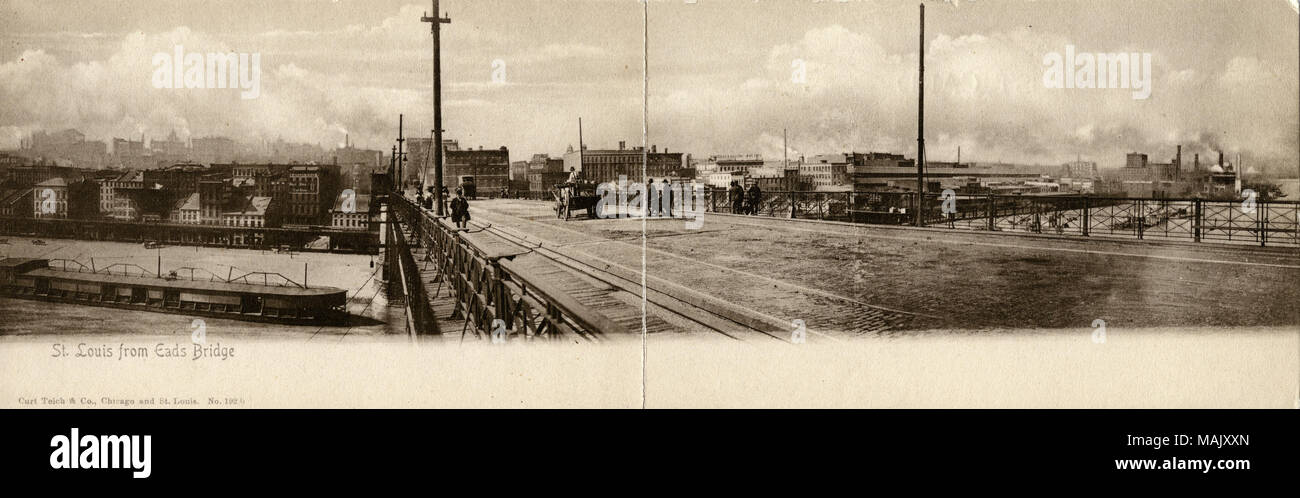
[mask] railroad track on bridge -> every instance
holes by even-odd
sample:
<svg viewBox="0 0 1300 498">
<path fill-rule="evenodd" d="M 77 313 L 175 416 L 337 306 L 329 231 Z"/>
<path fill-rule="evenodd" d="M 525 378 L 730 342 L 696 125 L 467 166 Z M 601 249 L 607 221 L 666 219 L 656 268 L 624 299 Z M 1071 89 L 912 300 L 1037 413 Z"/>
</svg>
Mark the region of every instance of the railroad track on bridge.
<svg viewBox="0 0 1300 498">
<path fill-rule="evenodd" d="M 714 298 L 697 291 L 653 277 L 647 277 L 644 287 L 640 274 L 608 261 L 600 260 L 593 261 L 586 257 L 575 257 L 552 248 L 547 242 L 509 228 L 486 223 L 470 222 L 479 230 L 496 235 L 566 269 L 597 280 L 615 289 L 638 295 L 644 294 L 648 313 L 661 317 L 665 314 L 672 315 L 665 320 L 680 325 L 684 324 L 693 331 L 704 330 L 717 333 L 738 340 L 775 340 L 788 341 L 797 340 L 793 334 L 793 327 L 787 327 L 784 321 L 757 311 Z M 806 331 L 812 340 L 829 337 L 816 331 Z"/>
<path fill-rule="evenodd" d="M 827 342 L 843 337 L 892 335 L 917 324 L 919 319 L 935 323 L 943 319 L 935 316 L 873 305 L 834 293 L 731 268 L 725 268 L 732 276 L 744 279 L 748 285 L 774 286 L 787 295 L 818 301 L 835 311 L 828 313 L 810 313 L 804 310 L 775 307 L 769 314 L 741 304 L 704 293 L 669 279 L 672 275 L 645 275 L 647 302 L 690 319 L 696 326 L 738 338 L 760 334 L 771 338 L 789 342 L 801 340 Z M 586 234 L 570 228 L 546 224 L 533 219 L 500 212 L 487 212 L 488 217 L 507 221 L 496 224 L 475 222 L 475 226 L 484 228 L 530 248 L 539 248 L 549 256 L 577 271 L 610 276 L 619 281 L 610 281 L 638 295 L 641 291 L 642 269 L 620 264 L 582 249 L 595 245 L 629 243 Z M 595 238 L 564 242 L 517 230 L 510 226 L 514 222 Z M 657 257 L 686 258 L 654 249 L 648 249 Z M 708 263 L 692 261 L 708 271 L 724 270 Z M 778 316 L 801 317 L 798 321 Z"/>
<path fill-rule="evenodd" d="M 686 276 L 696 272 L 715 273 L 723 269 L 707 262 L 685 261 L 665 274 L 661 258 L 657 272 L 648 272 L 640 248 L 627 242 L 595 236 L 595 240 L 572 241 L 566 232 L 591 235 L 503 213 L 487 212 L 463 229 L 455 229 L 445 220 L 437 220 L 426 210 L 420 210 L 422 233 L 439 232 L 441 242 L 430 240 L 414 246 L 420 260 L 438 261 L 439 251 L 419 246 L 453 242 L 474 252 L 480 268 L 458 275 L 465 268 L 449 270 L 449 277 L 462 284 L 454 299 L 437 301 L 438 293 L 433 287 L 433 306 L 448 306 L 447 301 L 470 302 L 461 313 L 451 312 L 452 319 L 470 315 L 474 333 L 478 337 L 496 317 L 510 317 L 519 310 L 499 298 L 503 295 L 517 296 L 524 288 L 543 289 L 545 294 L 570 298 L 574 303 L 563 315 L 604 314 L 606 326 L 578 327 L 578 335 L 591 342 L 642 335 L 670 336 L 679 333 L 715 334 L 745 342 L 827 343 L 854 336 L 895 334 L 925 315 L 875 306 L 829 292 L 734 269 L 724 269 L 744 281 L 741 285 L 769 287 L 764 312 L 722 294 L 697 290 Z M 613 252 L 592 253 L 592 242 Z M 464 330 L 465 324 L 453 319 L 450 328 Z M 532 224 L 562 231 L 530 230 Z M 503 282 L 513 289 L 502 292 L 494 289 Z M 425 276 L 424 281 L 433 282 L 442 277 Z M 479 283 L 464 286 L 466 277 Z M 633 259 L 642 259 L 641 265 L 632 263 Z M 659 257 L 662 250 L 649 250 Z M 533 300 L 533 306 L 546 305 Z"/>
<path fill-rule="evenodd" d="M 492 335 L 487 324 L 500 317 L 512 322 L 511 329 L 532 333 L 538 322 L 515 329 L 519 308 L 507 302 L 541 290 L 543 295 L 528 299 L 534 311 L 545 309 L 551 324 L 568 323 L 561 335 L 573 335 L 581 341 L 596 342 L 633 337 L 643 334 L 709 333 L 747 342 L 819 342 L 830 337 L 803 326 L 797 335 L 789 322 L 651 276 L 643 284 L 641 272 L 591 255 L 568 253 L 554 243 L 507 227 L 473 220 L 466 229 L 456 229 L 427 210 L 411 211 L 415 204 L 399 202 L 404 212 L 404 237 L 412 240 L 410 248 L 420 263 L 442 261 L 422 271 L 421 281 L 432 284 L 426 293 L 440 323 L 441 334 L 464 337 L 467 329 L 480 338 Z M 419 217 L 421 230 L 412 233 L 409 223 Z M 555 298 L 567 301 L 562 310 L 554 309 Z M 571 318 L 583 316 L 588 323 L 580 326 Z M 431 239 L 426 234 L 439 233 Z"/>
</svg>

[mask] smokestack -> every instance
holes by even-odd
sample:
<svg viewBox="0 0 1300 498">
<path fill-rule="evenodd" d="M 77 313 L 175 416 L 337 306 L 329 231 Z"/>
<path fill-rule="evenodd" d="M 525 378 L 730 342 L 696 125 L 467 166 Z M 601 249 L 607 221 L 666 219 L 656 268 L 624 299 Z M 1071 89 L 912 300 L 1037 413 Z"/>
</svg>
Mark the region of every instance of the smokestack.
<svg viewBox="0 0 1300 498">
<path fill-rule="evenodd" d="M 1194 154 L 1194 172 L 1198 172 L 1199 174 L 1199 153 L 1195 153 L 1197 154 Z"/>
<path fill-rule="evenodd" d="M 619 150 L 621 151 L 625 150 L 625 145 L 626 147 L 625 141 L 619 141 Z"/>
<path fill-rule="evenodd" d="M 1236 195 L 1240 195 L 1242 188 L 1242 175 L 1244 171 L 1241 167 L 1240 160 L 1241 160 L 1239 152 L 1236 156 L 1236 162 L 1234 165 L 1234 186 Z"/>
<path fill-rule="evenodd" d="M 1221 169 L 1223 168 L 1224 164 L 1223 157 L 1223 153 L 1220 151 L 1218 154 L 1218 164 Z"/>
<path fill-rule="evenodd" d="M 1180 178 L 1181 172 L 1181 145 L 1178 145 L 1175 160 L 1174 179 L 1176 180 Z"/>
</svg>

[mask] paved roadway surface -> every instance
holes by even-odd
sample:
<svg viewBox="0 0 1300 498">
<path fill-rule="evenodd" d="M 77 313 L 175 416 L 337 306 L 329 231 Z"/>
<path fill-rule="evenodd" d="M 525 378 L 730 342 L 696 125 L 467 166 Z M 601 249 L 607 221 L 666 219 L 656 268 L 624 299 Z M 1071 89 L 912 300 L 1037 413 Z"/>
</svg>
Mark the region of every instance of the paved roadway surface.
<svg viewBox="0 0 1300 498">
<path fill-rule="evenodd" d="M 517 230 L 570 257 L 641 271 L 643 258 L 649 276 L 697 290 L 781 321 L 803 320 L 810 330 L 840 337 L 944 331 L 951 332 L 1039 329 L 1089 329 L 1096 319 L 1104 320 L 1108 328 L 1300 326 L 1300 251 L 1286 250 L 1025 236 L 792 221 L 766 218 L 706 214 L 702 227 L 691 231 L 680 218 L 645 220 L 646 252 L 642 252 L 642 219 L 557 220 L 550 203 L 518 200 L 478 200 L 470 203 L 474 221 Z"/>
</svg>

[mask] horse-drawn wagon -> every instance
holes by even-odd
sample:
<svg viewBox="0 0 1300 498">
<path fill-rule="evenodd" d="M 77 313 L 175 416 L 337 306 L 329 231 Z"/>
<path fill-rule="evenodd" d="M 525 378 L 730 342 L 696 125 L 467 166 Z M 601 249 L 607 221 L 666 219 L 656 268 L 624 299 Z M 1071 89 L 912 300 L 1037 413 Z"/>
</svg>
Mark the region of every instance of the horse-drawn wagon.
<svg viewBox="0 0 1300 498">
<path fill-rule="evenodd" d="M 577 182 L 568 182 L 556 185 L 552 192 L 556 202 L 555 207 L 557 218 L 566 220 L 570 219 L 574 212 L 585 210 L 588 217 L 593 219 L 596 215 L 596 207 L 599 197 L 596 193 L 596 183 L 581 180 Z"/>
</svg>

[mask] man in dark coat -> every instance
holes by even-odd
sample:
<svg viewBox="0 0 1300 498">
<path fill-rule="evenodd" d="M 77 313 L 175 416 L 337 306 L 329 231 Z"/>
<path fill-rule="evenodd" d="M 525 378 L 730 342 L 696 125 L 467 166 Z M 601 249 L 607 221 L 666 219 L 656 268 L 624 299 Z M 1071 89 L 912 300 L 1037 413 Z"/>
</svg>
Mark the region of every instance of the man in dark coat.
<svg viewBox="0 0 1300 498">
<path fill-rule="evenodd" d="M 468 209 L 468 203 L 463 196 L 463 190 L 457 187 L 455 194 L 450 203 L 451 218 L 457 228 L 467 228 L 467 224 L 470 219 L 470 215 Z"/>
<path fill-rule="evenodd" d="M 750 189 L 746 192 L 747 202 L 747 213 L 753 215 L 757 215 L 759 211 L 759 206 L 762 199 L 762 193 L 757 183 L 756 183 L 749 188 Z"/>
<path fill-rule="evenodd" d="M 672 186 L 669 179 L 665 178 L 661 184 L 660 196 L 661 206 L 661 214 L 671 218 L 673 214 L 672 209 L 672 205 L 674 201 Z"/>
<path fill-rule="evenodd" d="M 644 209 L 646 217 L 653 217 L 657 215 L 659 210 L 659 198 L 657 193 L 656 184 L 653 178 L 648 178 L 645 188 L 646 188 L 646 196 Z"/>
<path fill-rule="evenodd" d="M 737 181 L 732 181 L 728 191 L 728 196 L 732 204 L 732 214 L 743 214 L 744 210 L 744 190 Z"/>
</svg>

